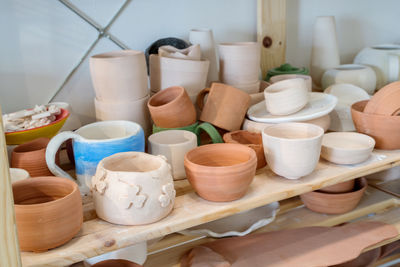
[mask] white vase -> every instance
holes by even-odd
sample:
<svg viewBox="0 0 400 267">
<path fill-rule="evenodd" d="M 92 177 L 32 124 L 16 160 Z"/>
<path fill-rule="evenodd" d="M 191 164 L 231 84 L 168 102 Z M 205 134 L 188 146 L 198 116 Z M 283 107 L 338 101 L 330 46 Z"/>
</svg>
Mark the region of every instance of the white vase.
<svg viewBox="0 0 400 267">
<path fill-rule="evenodd" d="M 340 65 L 340 59 L 337 40 L 336 34 L 335 19 L 333 16 L 322 16 L 316 18 L 313 29 L 312 45 L 311 62 L 311 75 L 316 88 L 320 88 L 321 84 L 321 80 L 322 76 L 326 70 L 336 67 Z"/>
</svg>

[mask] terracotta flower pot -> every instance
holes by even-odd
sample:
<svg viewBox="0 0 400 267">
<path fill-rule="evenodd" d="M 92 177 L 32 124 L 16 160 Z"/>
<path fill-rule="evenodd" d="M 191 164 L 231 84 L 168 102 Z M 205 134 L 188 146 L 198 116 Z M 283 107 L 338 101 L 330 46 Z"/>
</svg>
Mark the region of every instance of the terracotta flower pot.
<svg viewBox="0 0 400 267">
<path fill-rule="evenodd" d="M 188 95 L 184 88 L 180 86 L 174 86 L 165 89 L 157 93 L 150 98 L 147 105 L 149 109 L 151 117 L 156 125 L 160 127 L 167 128 L 175 128 L 187 126 L 192 124 L 196 122 L 196 112 L 195 108 Z"/>
<path fill-rule="evenodd" d="M 355 187 L 351 192 L 343 193 L 326 193 L 318 191 L 311 192 L 300 195 L 301 199 L 307 208 L 313 211 L 321 213 L 332 214 L 340 214 L 348 212 L 352 210 L 357 206 L 361 199 L 367 187 L 367 182 L 365 178 L 358 178 L 355 182 Z"/>
<path fill-rule="evenodd" d="M 375 148 L 380 149 L 386 149 L 390 150 L 395 149 L 400 149 L 400 116 L 389 116 L 369 114 L 363 112 L 368 100 L 355 103 L 351 106 L 351 112 L 353 121 L 357 132 L 363 133 L 372 137 L 376 141 Z"/>
<path fill-rule="evenodd" d="M 223 137 L 225 143 L 243 144 L 251 148 L 256 152 L 257 160 L 257 169 L 261 168 L 265 166 L 266 166 L 266 162 L 264 152 L 262 141 L 262 137 L 260 133 L 254 133 L 247 131 L 241 130 L 225 133 Z"/>
<path fill-rule="evenodd" d="M 106 260 L 92 265 L 92 267 L 141 267 L 142 265 L 137 264 L 133 262 L 126 260 L 116 259 L 112 259 L 110 260 Z"/>
<path fill-rule="evenodd" d="M 329 193 L 345 193 L 350 192 L 353 190 L 355 183 L 355 179 L 339 183 L 331 186 L 325 187 L 319 190 L 320 192 Z"/>
<path fill-rule="evenodd" d="M 396 81 L 398 82 L 393 82 L 385 86 L 375 93 L 371 98 L 367 105 L 365 106 L 364 113 L 379 115 L 384 115 L 388 116 L 393 115 L 400 115 L 400 81 Z"/>
<path fill-rule="evenodd" d="M 256 154 L 253 149 L 240 144 L 228 144 L 211 144 L 198 147 L 188 152 L 185 156 L 184 164 L 188 180 L 200 197 L 210 201 L 232 201 L 240 198 L 244 196 L 255 175 L 257 160 Z"/>
<path fill-rule="evenodd" d="M 53 175 L 50 171 L 47 166 L 45 157 L 46 149 L 50 139 L 46 138 L 39 138 L 32 141 L 25 143 L 14 148 L 12 155 L 11 166 L 13 168 L 19 168 L 24 169 L 29 172 L 30 177 L 45 176 L 51 176 Z M 56 162 L 59 163 L 59 154 L 57 151 L 56 156 Z"/>
<path fill-rule="evenodd" d="M 37 178 L 24 180 L 13 183 L 13 188 L 14 204 L 20 249 L 23 251 L 44 251 L 61 245 L 72 239 L 79 231 L 82 225 L 83 221 L 82 199 L 77 184 L 70 180 L 58 177 L 37 177 Z"/>
</svg>

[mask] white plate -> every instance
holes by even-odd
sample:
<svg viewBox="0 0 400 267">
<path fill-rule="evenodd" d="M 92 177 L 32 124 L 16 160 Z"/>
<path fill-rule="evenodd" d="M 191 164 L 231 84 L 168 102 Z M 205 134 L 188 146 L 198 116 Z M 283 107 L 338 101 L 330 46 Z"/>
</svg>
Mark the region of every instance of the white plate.
<svg viewBox="0 0 400 267">
<path fill-rule="evenodd" d="M 207 236 L 216 237 L 239 236 L 243 236 L 270 223 L 274 220 L 276 215 L 279 210 L 279 202 L 274 202 L 267 205 L 250 210 L 238 213 L 234 215 L 214 221 L 200 225 L 181 231 L 179 232 L 184 235 Z"/>
<path fill-rule="evenodd" d="M 297 122 L 309 120 L 324 116 L 332 111 L 336 105 L 337 101 L 336 97 L 332 95 L 321 93 L 317 93 L 313 92 L 309 94 L 309 101 L 305 107 L 301 110 L 293 114 L 288 115 L 284 116 L 275 116 L 270 114 L 266 109 L 265 100 L 250 107 L 246 115 L 252 120 L 257 122 L 272 123 L 276 123 L 291 122 L 295 121 Z"/>
</svg>

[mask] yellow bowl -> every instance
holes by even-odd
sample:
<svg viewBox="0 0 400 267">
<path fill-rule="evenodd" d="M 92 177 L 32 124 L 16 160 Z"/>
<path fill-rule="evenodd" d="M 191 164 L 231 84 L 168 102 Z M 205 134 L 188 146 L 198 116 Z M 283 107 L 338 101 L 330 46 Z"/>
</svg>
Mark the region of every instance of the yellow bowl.
<svg viewBox="0 0 400 267">
<path fill-rule="evenodd" d="M 20 131 L 14 132 L 5 132 L 6 141 L 7 145 L 17 145 L 25 143 L 41 137 L 46 137 L 51 138 L 56 135 L 61 128 L 63 126 L 69 115 L 68 110 L 61 108 L 61 114 L 57 115 L 55 121 L 47 125 L 27 130 Z"/>
</svg>

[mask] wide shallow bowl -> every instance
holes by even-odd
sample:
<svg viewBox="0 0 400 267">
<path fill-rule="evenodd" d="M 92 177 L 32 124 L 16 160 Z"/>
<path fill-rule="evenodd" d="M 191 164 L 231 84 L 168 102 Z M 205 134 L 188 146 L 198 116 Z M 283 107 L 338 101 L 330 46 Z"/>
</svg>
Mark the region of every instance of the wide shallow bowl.
<svg viewBox="0 0 400 267">
<path fill-rule="evenodd" d="M 391 116 L 392 115 L 400 115 L 400 81 L 396 81 L 398 82 L 393 82 L 385 86 L 379 90 L 373 95 L 368 103 L 365 107 L 364 112 L 370 114 Z"/>
<path fill-rule="evenodd" d="M 127 260 L 117 259 L 110 259 L 112 260 L 107 260 L 99 262 L 91 266 L 94 267 L 141 267 L 142 265 L 137 264 L 133 262 Z"/>
<path fill-rule="evenodd" d="M 230 144 L 225 143 L 221 144 L 212 144 L 194 148 L 185 155 L 184 164 L 188 180 L 199 196 L 207 200 L 214 201 L 232 201 L 240 198 L 244 196 L 255 175 L 257 160 L 256 154 L 252 148 L 239 144 Z"/>
<path fill-rule="evenodd" d="M 368 159 L 375 145 L 375 140 L 368 135 L 352 132 L 332 132 L 324 135 L 322 140 L 321 157 L 328 161 L 332 162 L 336 164 L 355 164 L 360 163 Z"/>
<path fill-rule="evenodd" d="M 12 132 L 5 132 L 6 141 L 7 145 L 16 145 L 31 141 L 38 138 L 43 137 L 51 138 L 57 134 L 62 127 L 66 121 L 69 115 L 68 110 L 60 108 L 61 112 L 58 116 L 57 114 L 55 121 L 47 125 L 27 130 Z"/>
<path fill-rule="evenodd" d="M 12 184 L 13 189 L 14 205 L 19 242 L 21 251 L 33 251 L 38 252 L 47 250 L 61 245 L 72 239 L 79 231 L 82 225 L 83 221 L 82 199 L 77 184 L 69 179 L 57 177 L 37 177 L 35 178 L 18 181 Z"/>
<path fill-rule="evenodd" d="M 344 193 L 349 192 L 353 190 L 355 184 L 355 180 L 353 179 L 348 181 L 339 183 L 334 185 L 328 186 L 321 189 L 319 191 L 326 193 Z"/>
<path fill-rule="evenodd" d="M 300 198 L 307 208 L 315 212 L 321 213 L 332 214 L 340 214 L 348 212 L 352 210 L 357 206 L 361 199 L 367 187 L 367 182 L 365 178 L 358 178 L 355 182 L 355 186 L 353 191 L 345 193 L 326 193 L 318 191 L 314 191 L 300 195 Z"/>
<path fill-rule="evenodd" d="M 391 116 L 368 114 L 363 112 L 366 105 L 367 105 L 368 101 L 359 101 L 361 102 L 354 103 L 351 107 L 351 112 L 354 124 L 357 132 L 369 135 L 370 137 L 374 138 L 376 143 L 375 148 L 380 149 L 388 149 L 386 150 L 400 149 L 400 116 Z"/>
</svg>

